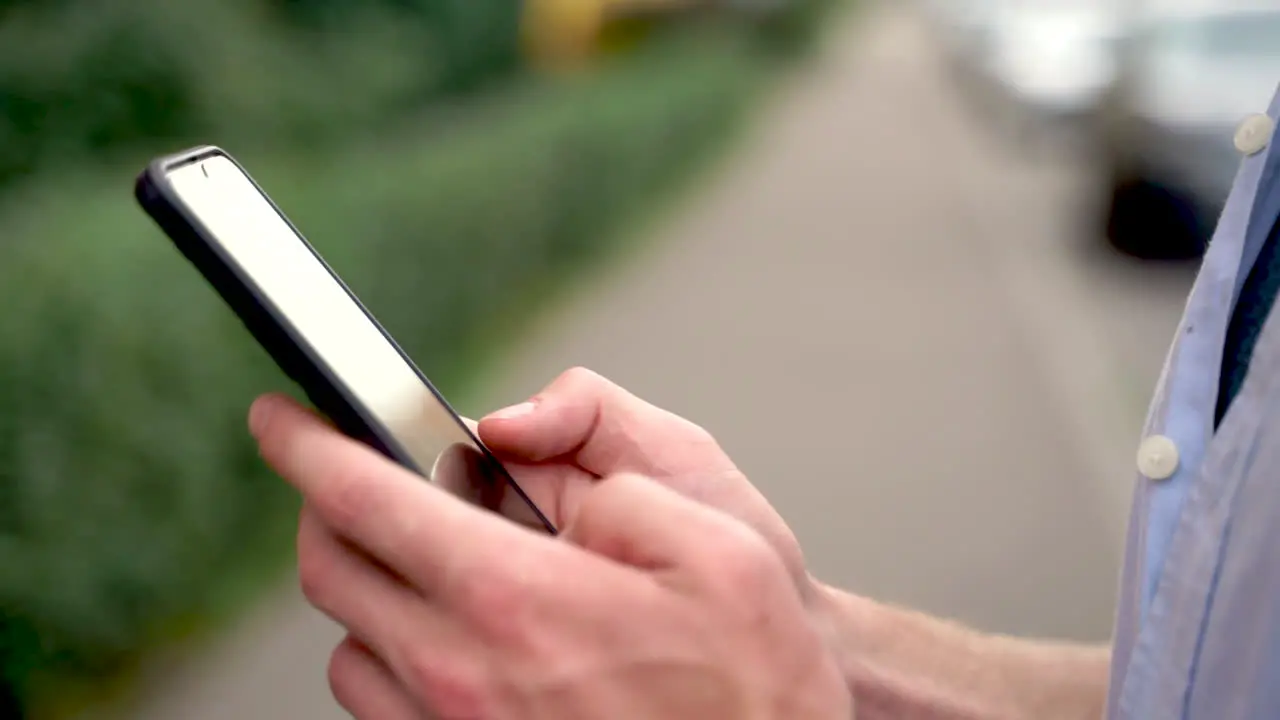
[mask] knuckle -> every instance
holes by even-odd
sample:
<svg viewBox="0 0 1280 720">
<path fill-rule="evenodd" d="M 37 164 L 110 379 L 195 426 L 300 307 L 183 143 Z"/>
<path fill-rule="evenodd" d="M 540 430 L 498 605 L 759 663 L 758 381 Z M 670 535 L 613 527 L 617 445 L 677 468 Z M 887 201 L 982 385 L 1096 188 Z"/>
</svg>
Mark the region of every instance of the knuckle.
<svg viewBox="0 0 1280 720">
<path fill-rule="evenodd" d="M 718 442 L 712 433 L 703 426 L 685 418 L 677 416 L 672 416 L 676 418 L 675 421 L 683 426 L 682 434 L 684 435 L 688 443 L 692 444 L 699 447 L 709 447 L 718 448 Z"/>
<path fill-rule="evenodd" d="M 300 554 L 298 564 L 299 585 L 304 596 L 312 605 L 322 609 L 326 607 L 327 590 L 329 583 L 329 572 L 327 562 L 311 554 Z"/>
<path fill-rule="evenodd" d="M 713 432 L 699 423 L 667 410 L 661 410 L 673 430 L 672 434 L 680 437 L 682 452 L 687 455 L 692 453 L 703 459 L 708 467 L 719 468 L 732 465 L 729 457 L 725 454 Z"/>
<path fill-rule="evenodd" d="M 378 489 L 382 485 L 363 473 L 351 470 L 337 472 L 332 481 L 314 498 L 317 508 L 330 526 L 338 528 L 348 528 L 353 526 L 359 519 L 377 515 L 379 502 Z"/>
<path fill-rule="evenodd" d="M 598 373 L 583 366 L 574 366 L 563 372 L 545 389 L 542 395 L 547 396 L 558 396 L 574 398 L 585 398 L 605 396 L 615 387 L 613 383 Z"/>
<path fill-rule="evenodd" d="M 557 385 L 563 384 L 570 387 L 580 387 L 596 384 L 604 380 L 602 376 L 595 372 L 583 366 L 573 366 L 562 373 L 554 384 Z"/>
<path fill-rule="evenodd" d="M 327 609 L 333 573 L 333 564 L 328 553 L 325 553 L 314 533 L 300 533 L 298 540 L 298 559 L 297 568 L 299 584 L 304 597 L 313 605 L 321 609 Z"/>
<path fill-rule="evenodd" d="M 785 576 L 780 559 L 764 539 L 750 529 L 743 527 L 725 533 L 710 545 L 718 571 L 716 575 L 717 583 L 723 590 L 745 597 L 759 596 L 772 589 Z"/>
<path fill-rule="evenodd" d="M 354 705 L 359 688 L 357 675 L 358 671 L 358 666 L 362 659 L 360 652 L 350 641 L 344 641 L 335 649 L 330 658 L 327 669 L 327 677 L 331 692 L 338 704 L 349 711 Z"/>
<path fill-rule="evenodd" d="M 490 684 L 482 673 L 473 666 L 463 661 L 432 652 L 419 652 L 408 657 L 407 679 L 414 694 L 425 700 L 427 705 L 440 717 L 453 718 L 468 718 L 491 717 L 489 710 L 491 703 Z"/>
</svg>

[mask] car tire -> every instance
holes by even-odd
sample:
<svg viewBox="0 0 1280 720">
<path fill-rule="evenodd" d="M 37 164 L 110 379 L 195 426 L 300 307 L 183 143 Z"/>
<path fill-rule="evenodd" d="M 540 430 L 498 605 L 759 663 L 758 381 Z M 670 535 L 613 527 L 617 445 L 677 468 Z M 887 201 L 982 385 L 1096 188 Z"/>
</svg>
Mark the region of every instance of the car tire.
<svg viewBox="0 0 1280 720">
<path fill-rule="evenodd" d="M 1142 259 L 1157 260 L 1189 260 L 1199 258 L 1206 250 L 1206 242 L 1191 204 L 1175 192 L 1147 178 L 1125 178 L 1112 182 L 1105 213 L 1105 235 L 1110 244 L 1120 252 Z"/>
</svg>

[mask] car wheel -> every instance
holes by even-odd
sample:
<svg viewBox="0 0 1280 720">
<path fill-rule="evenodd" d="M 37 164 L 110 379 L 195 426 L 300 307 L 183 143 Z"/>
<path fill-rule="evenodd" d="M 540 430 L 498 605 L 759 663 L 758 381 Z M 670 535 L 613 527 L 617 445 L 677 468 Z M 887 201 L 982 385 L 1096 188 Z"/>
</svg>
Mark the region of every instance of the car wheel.
<svg viewBox="0 0 1280 720">
<path fill-rule="evenodd" d="M 1113 183 L 1105 215 L 1105 231 L 1108 241 L 1119 251 L 1142 259 L 1165 260 L 1185 260 L 1199 258 L 1207 247 L 1192 205 L 1177 193 L 1149 179 L 1137 178 L 1120 180 Z"/>
</svg>

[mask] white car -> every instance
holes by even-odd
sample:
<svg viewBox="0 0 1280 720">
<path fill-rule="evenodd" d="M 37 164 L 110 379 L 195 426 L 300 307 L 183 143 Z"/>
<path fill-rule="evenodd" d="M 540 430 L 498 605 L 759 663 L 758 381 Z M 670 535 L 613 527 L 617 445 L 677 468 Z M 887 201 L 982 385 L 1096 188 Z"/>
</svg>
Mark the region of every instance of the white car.
<svg viewBox="0 0 1280 720">
<path fill-rule="evenodd" d="M 1280 81 L 1280 0 L 1166 0 L 1153 3 L 1126 41 L 1119 78 L 1100 109 L 1097 137 L 1100 189 L 1105 193 L 1104 224 L 1109 239 L 1121 250 L 1147 257 L 1194 256 L 1203 251 L 1241 160 L 1232 140 L 1237 126 L 1250 113 L 1264 112 Z"/>
<path fill-rule="evenodd" d="M 998 89 L 1009 96 L 1018 107 L 1029 112 L 1036 120 L 1080 119 L 1090 114 L 1116 77 L 1116 45 L 1124 27 L 1114 0 L 1031 0 L 1003 6 L 993 26 L 984 71 Z"/>
</svg>

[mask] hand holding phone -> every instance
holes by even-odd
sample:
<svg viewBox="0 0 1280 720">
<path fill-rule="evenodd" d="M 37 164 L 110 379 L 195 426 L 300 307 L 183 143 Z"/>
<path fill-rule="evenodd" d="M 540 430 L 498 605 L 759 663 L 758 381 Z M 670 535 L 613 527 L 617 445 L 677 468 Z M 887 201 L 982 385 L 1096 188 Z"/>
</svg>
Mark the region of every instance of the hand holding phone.
<svg viewBox="0 0 1280 720">
<path fill-rule="evenodd" d="M 279 366 L 343 432 L 366 443 L 407 468 L 469 500 L 496 509 L 508 492 L 517 494 L 528 512 L 516 521 L 554 533 L 556 529 L 397 344 L 233 157 L 216 147 L 202 147 L 153 161 L 138 179 L 134 193 L 144 209 L 223 298 Z"/>
</svg>

